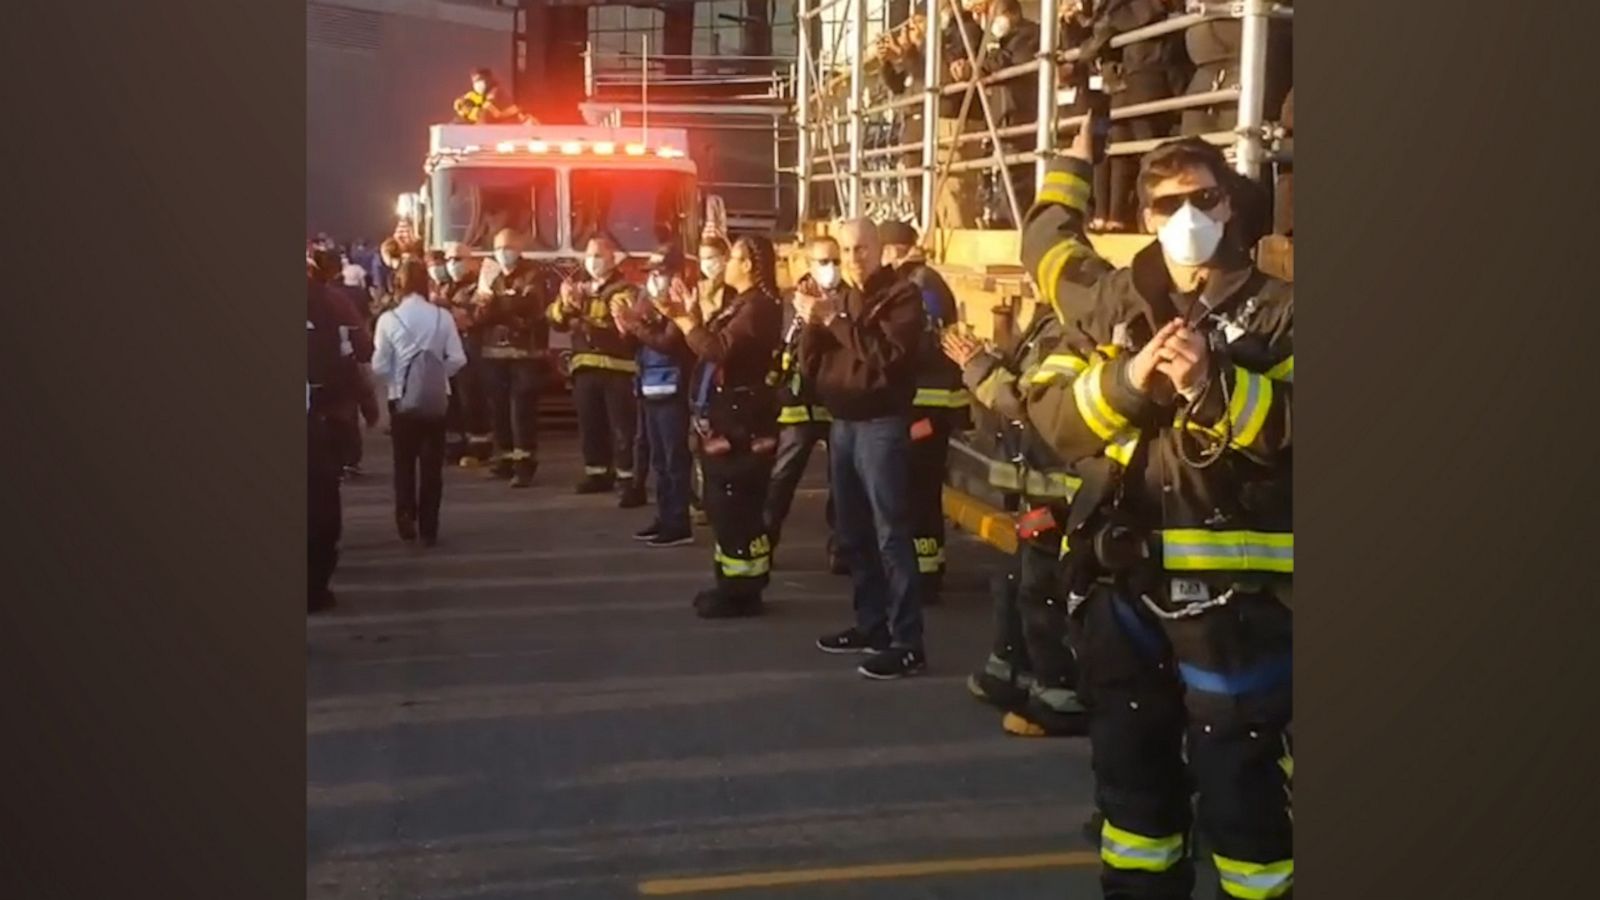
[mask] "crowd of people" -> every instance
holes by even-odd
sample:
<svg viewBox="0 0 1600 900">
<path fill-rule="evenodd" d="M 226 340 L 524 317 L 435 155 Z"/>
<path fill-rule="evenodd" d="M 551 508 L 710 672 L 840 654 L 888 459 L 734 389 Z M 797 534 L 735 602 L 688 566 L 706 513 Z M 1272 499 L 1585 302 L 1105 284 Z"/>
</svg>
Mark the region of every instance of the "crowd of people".
<svg viewBox="0 0 1600 900">
<path fill-rule="evenodd" d="M 1106 94 L 1112 111 L 1174 97 L 1203 95 L 1240 88 L 1242 22 L 1229 18 L 1207 20 L 1183 30 L 1116 47 L 1113 38 L 1192 10 L 1189 0 L 1060 0 L 1057 48 L 1078 55 L 1056 66 L 1061 119 L 1087 114 L 1094 94 Z M 1036 59 L 1042 46 L 1040 24 L 1028 18 L 1019 0 L 952 0 L 944 5 L 933 38 L 939 44 L 939 87 L 970 83 Z M 935 135 L 941 143 L 963 134 L 987 134 L 983 94 L 997 130 L 1035 124 L 1039 113 L 1038 74 L 1027 72 L 974 88 L 970 100 L 961 90 L 940 97 Z M 1002 185 L 973 169 L 944 178 L 935 197 L 935 221 L 945 228 L 1014 227 Z M 925 15 L 914 11 L 901 25 L 882 34 L 871 48 L 883 89 L 891 96 L 917 95 L 926 89 L 925 57 L 930 28 Z M 1237 103 L 1219 102 L 1113 120 L 1109 140 L 1118 143 L 1232 131 L 1237 121 Z M 1086 226 L 1090 232 L 1133 233 L 1141 231 L 1135 187 L 1139 156 L 1122 154 L 1100 161 L 1094 171 L 1095 207 Z M 1274 23 L 1269 48 L 1263 104 L 1269 118 L 1278 120 L 1289 101 L 1292 57 L 1288 23 Z M 1019 210 L 1025 213 L 1033 199 L 1035 166 L 1030 163 L 1009 166 L 1008 179 Z M 899 112 L 899 143 L 919 143 L 923 135 L 923 110 L 915 106 Z M 988 158 L 992 148 L 986 137 L 939 151 L 939 158 L 960 161 Z M 1030 133 L 1000 139 L 1004 154 L 1031 152 L 1036 138 Z M 921 166 L 921 149 L 905 154 L 906 166 Z M 912 199 L 921 196 L 918 179 L 907 179 Z"/>
<path fill-rule="evenodd" d="M 1173 140 L 1144 156 L 1135 172 L 1136 217 L 1157 238 L 1124 268 L 1110 266 L 1087 241 L 1101 151 L 1087 126 L 1050 165 L 1024 222 L 1021 255 L 1043 293 L 1019 339 L 998 347 L 962 329 L 951 290 L 921 256 L 917 232 L 902 223 L 852 220 L 807 243 L 808 270 L 786 303 L 777 287 L 775 246 L 766 237 L 702 238 L 695 275 L 675 247 L 660 248 L 641 287 L 622 276 L 617 244 L 601 235 L 585 247 L 584 274 L 546 296 L 513 231 L 496 235 L 494 256 L 480 264 L 461 245 L 446 246 L 431 266 L 419 247 L 384 247 L 395 274 L 370 340 L 335 253 L 314 249 L 308 262 L 311 609 L 329 608 L 338 532 L 339 437 L 358 414 L 376 419 L 359 386 L 368 371 L 386 388 L 393 440 L 398 537 L 430 546 L 437 540 L 447 433 L 462 434 L 461 456 L 481 452 L 492 476 L 526 487 L 536 472 L 537 395 L 549 373 L 549 330 L 571 333 L 573 383 L 583 454 L 578 493 L 616 492 L 623 508 L 645 505 L 647 473 L 656 479 L 656 510 L 634 537 L 658 548 L 693 543 L 692 506 L 702 507 L 712 534 L 712 583 L 693 598 L 700 617 L 758 616 L 798 477 L 816 444 L 827 443 L 832 566 L 851 577 L 854 623 L 816 641 L 823 652 L 866 655 L 857 670 L 869 679 L 898 679 L 926 669 L 923 608 L 939 601 L 945 559 L 941 496 L 950 434 L 967 427 L 970 402 L 998 413 L 1019 474 L 1018 553 L 997 584 L 991 653 L 967 680 L 969 692 L 1004 711 L 1002 726 L 1013 735 L 1089 736 L 1106 897 L 1190 897 L 1194 884 L 1193 829 L 1204 830 L 1224 895 L 1271 899 L 1292 893 L 1292 285 L 1263 272 L 1252 258 L 1239 184 L 1218 148 L 1195 138 Z"/>
</svg>

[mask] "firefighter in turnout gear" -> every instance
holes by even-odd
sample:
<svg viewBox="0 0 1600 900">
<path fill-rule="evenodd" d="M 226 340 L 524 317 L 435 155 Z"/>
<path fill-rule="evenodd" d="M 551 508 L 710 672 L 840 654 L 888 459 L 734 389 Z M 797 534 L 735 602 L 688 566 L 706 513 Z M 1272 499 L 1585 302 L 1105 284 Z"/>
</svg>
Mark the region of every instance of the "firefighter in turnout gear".
<svg viewBox="0 0 1600 900">
<path fill-rule="evenodd" d="M 1063 335 L 1058 320 L 1049 306 L 1039 305 L 1030 326 L 1005 356 L 986 350 L 978 341 L 952 330 L 944 336 L 943 347 L 950 359 L 962 367 L 964 380 L 976 402 L 996 413 L 1003 421 L 1002 449 L 1014 465 L 997 471 L 993 486 L 1019 494 L 1021 505 L 1017 515 L 1018 552 L 1014 570 L 994 580 L 996 638 L 984 667 L 968 678 L 969 692 L 1005 711 L 1003 730 L 1019 736 L 1080 736 L 1086 733 L 1086 715 L 1076 692 L 1078 675 L 1066 620 L 1067 595 L 1059 581 L 1061 529 L 1080 481 L 1026 421 L 1025 393 L 1073 375 L 1076 369 L 1070 357 L 1053 355 Z"/>
<path fill-rule="evenodd" d="M 541 275 L 533 263 L 521 257 L 522 238 L 507 228 L 494 237 L 495 268 L 486 283 L 479 283 L 472 322 L 479 341 L 483 380 L 492 415 L 495 455 L 489 477 L 510 480 L 513 487 L 529 487 L 537 468 L 537 405 L 547 376 L 549 333 Z"/>
<path fill-rule="evenodd" d="M 772 548 L 762 510 L 777 444 L 777 396 L 769 378 L 781 338 L 782 311 L 776 285 L 776 256 L 771 242 L 751 235 L 734 242 L 723 278 L 737 295 L 702 325 L 691 312 L 692 294 L 678 282 L 656 305 L 678 328 L 698 360 L 690 380 L 694 439 L 706 479 L 704 501 L 713 531 L 715 587 L 698 593 L 693 603 L 698 615 L 703 618 L 754 616 L 763 612 L 762 593 L 769 580 Z"/>
<path fill-rule="evenodd" d="M 1084 129 L 1064 158 L 1052 161 L 1023 233 L 1022 257 L 1064 323 L 1073 374 L 1027 395 L 1030 422 L 1083 480 L 1065 527 L 1069 619 L 1083 672 L 1079 692 L 1089 709 L 1105 896 L 1115 898 L 1187 898 L 1193 890 L 1190 825 L 1197 824 L 1212 852 L 1223 896 L 1252 899 L 1289 897 L 1293 888 L 1291 698 L 1293 287 L 1257 270 L 1231 224 L 1230 172 L 1219 150 L 1194 138 L 1168 143 L 1143 158 L 1136 183 L 1144 226 L 1158 237 L 1124 269 L 1110 270 L 1082 236 L 1091 198 L 1092 126 Z"/>
<path fill-rule="evenodd" d="M 800 323 L 790 310 L 777 371 L 779 442 L 765 506 L 765 518 L 775 552 L 796 491 L 816 446 L 827 443 L 833 417 L 815 396 L 811 378 L 801 369 L 798 350 Z M 832 237 L 813 238 L 808 247 L 811 271 L 802 279 L 825 290 L 836 290 L 840 282 L 838 244 Z M 832 534 L 834 511 L 831 492 L 824 511 L 829 530 L 827 545 L 830 572 L 846 575 L 847 569 L 837 555 Z"/>
<path fill-rule="evenodd" d="M 440 286 L 442 301 L 455 320 L 468 361 L 453 379 L 451 399 L 466 433 L 466 447 L 458 462 L 463 467 L 475 467 L 489 463 L 493 457 L 493 419 L 484 382 L 484 362 L 482 356 L 482 329 L 475 322 L 478 269 L 469 247 L 459 241 L 445 244 L 445 279 Z"/>
<path fill-rule="evenodd" d="M 917 365 L 917 389 L 914 401 L 910 462 L 911 468 L 910 494 L 914 543 L 922 586 L 922 603 L 929 606 L 939 602 L 945 565 L 945 520 L 942 503 L 951 434 L 971 428 L 970 395 L 963 385 L 962 370 L 941 351 L 941 334 L 960 320 L 956 299 L 947 282 L 923 259 L 916 230 L 903 222 L 886 222 L 880 225 L 884 263 L 917 288 L 923 301 L 925 327 Z"/>
<path fill-rule="evenodd" d="M 590 280 L 582 284 L 563 283 L 559 302 L 549 306 L 549 319 L 556 330 L 571 332 L 572 353 L 570 367 L 583 456 L 583 477 L 576 487 L 579 494 L 603 493 L 615 487 L 621 496 L 621 506 L 632 507 L 644 505 L 634 481 L 635 431 L 637 422 L 634 393 L 636 340 L 617 331 L 611 311 L 612 301 L 621 299 L 630 307 L 637 301 L 637 292 L 617 268 L 619 252 L 613 240 L 600 235 L 587 243 L 585 264 Z"/>
</svg>

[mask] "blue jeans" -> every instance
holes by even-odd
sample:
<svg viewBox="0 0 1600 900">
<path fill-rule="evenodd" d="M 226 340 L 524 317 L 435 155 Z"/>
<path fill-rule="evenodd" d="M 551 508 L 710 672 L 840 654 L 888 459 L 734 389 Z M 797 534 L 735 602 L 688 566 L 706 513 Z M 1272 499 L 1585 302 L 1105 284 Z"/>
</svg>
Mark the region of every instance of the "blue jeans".
<svg viewBox="0 0 1600 900">
<path fill-rule="evenodd" d="M 853 602 L 859 630 L 868 635 L 887 631 L 895 647 L 921 649 L 923 645 L 923 622 L 909 498 L 910 420 L 904 415 L 862 421 L 833 421 L 830 436 L 831 487 L 835 506 L 835 527 L 839 553 L 849 564 L 853 581 Z"/>
<path fill-rule="evenodd" d="M 657 523 L 663 533 L 684 534 L 690 531 L 689 502 L 692 489 L 692 462 L 688 442 L 690 418 L 687 404 L 680 398 L 660 400 L 640 400 L 650 453 L 650 468 L 656 479 Z"/>
</svg>

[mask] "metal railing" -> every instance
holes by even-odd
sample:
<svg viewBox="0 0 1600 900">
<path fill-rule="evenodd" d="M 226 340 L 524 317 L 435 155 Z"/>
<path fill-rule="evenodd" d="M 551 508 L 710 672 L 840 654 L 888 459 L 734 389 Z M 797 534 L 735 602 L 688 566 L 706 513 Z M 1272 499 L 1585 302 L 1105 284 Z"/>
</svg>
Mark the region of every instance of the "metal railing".
<svg viewBox="0 0 1600 900">
<path fill-rule="evenodd" d="M 894 201 L 879 183 L 920 181 L 917 213 L 924 235 L 932 231 L 935 200 L 951 174 L 979 171 L 991 173 L 1002 187 L 1013 224 L 1023 219 L 1007 167 L 1033 163 L 1036 190 L 1061 138 L 1082 128 L 1087 116 L 1060 117 L 1056 66 L 1081 60 L 1082 50 L 1059 48 L 1057 0 L 1043 0 L 1037 57 L 963 82 L 944 84 L 939 0 L 916 0 L 912 10 L 925 18 L 923 89 L 869 104 L 866 77 L 870 62 L 865 46 L 866 0 L 798 0 L 799 55 L 793 80 L 796 91 L 795 114 L 799 137 L 796 167 L 798 211 L 802 222 L 812 216 L 812 184 L 833 184 L 839 211 L 853 217 L 869 213 L 869 201 L 907 206 L 904 189 Z M 1269 0 L 1237 0 L 1227 3 L 1191 2 L 1186 12 L 1116 36 L 1107 45 L 1114 49 L 1184 31 L 1198 24 L 1225 18 L 1242 21 L 1238 87 L 1161 99 L 1112 109 L 1112 121 L 1199 108 L 1236 107 L 1235 128 L 1198 137 L 1227 149 L 1237 171 L 1255 179 L 1269 160 L 1275 125 L 1267 120 L 1264 107 L 1269 21 L 1292 18 L 1292 7 Z M 1000 127 L 986 89 L 1026 77 L 1037 78 L 1038 109 L 1033 123 Z M 921 139 L 867 147 L 867 133 L 920 106 Z M 835 20 L 833 39 L 820 42 L 829 50 L 826 61 L 812 40 L 808 21 L 848 4 L 849 17 Z M 939 137 L 940 101 L 960 95 L 962 132 Z M 960 50 L 974 72 L 982 72 L 989 40 L 975 41 L 959 26 Z M 1143 154 L 1168 139 L 1112 142 L 1106 152 L 1113 156 Z M 961 146 L 978 143 L 988 146 L 985 159 L 957 159 Z M 965 130 L 972 111 L 980 113 L 981 128 Z M 845 24 L 854 22 L 852 46 L 844 47 Z M 1016 145 L 1032 135 L 1032 149 L 1017 152 Z"/>
</svg>

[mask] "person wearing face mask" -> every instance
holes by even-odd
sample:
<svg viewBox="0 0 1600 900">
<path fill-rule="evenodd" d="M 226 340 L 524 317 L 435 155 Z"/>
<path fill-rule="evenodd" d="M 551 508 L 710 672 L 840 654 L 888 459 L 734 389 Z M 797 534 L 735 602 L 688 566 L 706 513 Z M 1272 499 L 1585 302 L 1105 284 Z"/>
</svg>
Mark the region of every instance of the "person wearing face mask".
<svg viewBox="0 0 1600 900">
<path fill-rule="evenodd" d="M 916 364 L 916 381 L 910 449 L 910 504 L 923 606 L 934 605 L 940 601 L 945 564 L 945 520 L 942 503 L 951 434 L 971 428 L 970 397 L 963 384 L 961 370 L 941 350 L 941 335 L 960 321 L 957 301 L 947 282 L 925 261 L 916 230 L 908 224 L 896 221 L 880 224 L 884 266 L 893 269 L 917 289 L 924 308 L 924 327 Z"/>
<path fill-rule="evenodd" d="M 483 381 L 492 418 L 494 439 L 494 461 L 489 473 L 490 479 L 509 480 L 513 488 L 529 487 L 537 470 L 538 397 L 544 386 L 548 362 L 549 326 L 545 315 L 547 302 L 541 274 L 531 261 L 522 258 L 523 237 L 507 228 L 494 236 L 494 267 L 487 283 L 481 283 L 475 292 L 472 324 L 478 335 Z"/>
<path fill-rule="evenodd" d="M 491 94 L 498 85 L 490 69 L 478 68 L 471 73 L 471 89 L 456 99 L 452 105 L 458 122 L 472 124 L 485 123 L 485 113 L 489 108 Z"/>
<path fill-rule="evenodd" d="M 618 270 L 619 248 L 609 236 L 599 235 L 587 241 L 584 265 L 589 278 L 581 283 L 563 282 L 558 301 L 550 306 L 548 315 L 553 328 L 571 333 L 572 353 L 570 365 L 583 460 L 583 477 L 575 490 L 580 494 L 604 493 L 617 488 L 623 508 L 641 507 L 647 501 L 634 482 L 635 427 L 634 378 L 637 373 L 633 338 L 618 331 L 611 310 L 613 300 L 620 299 L 631 306 L 637 301 L 636 289 Z"/>
<path fill-rule="evenodd" d="M 364 368 L 373 354 L 373 337 L 365 321 L 361 289 L 343 284 L 340 255 L 334 248 L 313 250 L 313 272 L 329 297 L 347 310 L 358 324 L 342 326 L 339 331 L 341 350 L 341 362 L 338 370 L 343 389 L 341 393 L 349 402 L 333 407 L 330 415 L 343 477 L 348 479 L 360 476 L 363 455 L 362 418 L 371 424 L 378 420 L 377 397 Z"/>
<path fill-rule="evenodd" d="M 1238 231 L 1227 163 L 1219 149 L 1192 137 L 1164 144 L 1141 159 L 1137 182 L 1141 219 L 1158 238 L 1119 270 L 1100 259 L 1084 236 L 1083 221 L 1091 206 L 1092 144 L 1081 134 L 1063 158 L 1052 161 L 1023 233 L 1022 258 L 1067 329 L 1061 368 L 1073 372 L 1026 398 L 1030 420 L 1055 452 L 1083 478 L 1065 526 L 1067 556 L 1061 576 L 1082 671 L 1079 694 L 1087 709 L 1102 833 L 1102 883 L 1107 897 L 1190 897 L 1195 876 L 1188 852 L 1192 810 L 1211 850 L 1224 896 L 1287 897 L 1293 888 L 1292 770 L 1292 526 L 1293 286 L 1257 270 Z M 1191 777 L 1200 801 L 1190 806 Z"/>
<path fill-rule="evenodd" d="M 482 356 L 483 330 L 475 321 L 478 267 L 469 247 L 461 242 L 449 242 L 444 247 L 445 270 L 448 286 L 443 292 L 463 342 L 467 362 L 452 381 L 452 401 L 459 404 L 461 422 L 466 434 L 466 447 L 457 464 L 464 468 L 473 468 L 489 464 L 494 456 L 493 418 L 485 386 L 484 371 L 485 366 Z"/>
<path fill-rule="evenodd" d="M 644 467 L 652 471 L 656 479 L 657 512 L 654 521 L 633 536 L 651 547 L 667 547 L 693 543 L 689 506 L 693 471 L 689 447 L 690 417 L 688 399 L 689 372 L 694 359 L 679 328 L 658 310 L 672 289 L 682 291 L 683 255 L 676 246 L 666 245 L 653 256 L 643 301 L 630 305 L 620 297 L 612 302 L 618 329 L 633 336 L 639 345 L 637 386 L 644 456 L 635 460 L 642 492 Z"/>
<path fill-rule="evenodd" d="M 798 352 L 800 333 L 805 321 L 791 314 L 785 323 L 785 340 L 778 365 L 779 441 L 764 510 L 766 524 L 775 553 L 795 494 L 815 447 L 828 442 L 832 419 L 827 409 L 815 395 L 813 378 L 803 370 Z M 839 245 L 833 237 L 821 236 L 811 240 L 807 248 L 810 270 L 801 282 L 804 287 L 837 296 L 841 286 Z M 834 506 L 831 491 L 824 511 L 829 531 L 827 550 L 830 572 L 847 575 L 848 569 L 836 550 L 836 542 L 833 536 Z"/>
<path fill-rule="evenodd" d="M 832 294 L 806 285 L 797 287 L 793 306 L 802 323 L 799 355 L 803 369 L 813 374 L 816 393 L 832 417 L 829 452 L 838 544 L 851 574 L 856 623 L 846 630 L 820 638 L 816 645 L 826 653 L 872 654 L 857 670 L 862 676 L 880 681 L 918 674 L 925 669 L 920 581 L 913 539 L 909 476 L 913 403 L 916 392 L 916 366 L 924 331 L 924 308 L 917 288 L 883 263 L 882 247 L 876 223 L 862 218 L 842 224 L 837 233 L 845 288 Z"/>
<path fill-rule="evenodd" d="M 700 324 L 707 322 L 734 298 L 735 292 L 726 284 L 724 276 L 730 251 L 727 241 L 716 233 L 703 234 L 698 250 L 701 277 L 696 285 L 696 303 L 690 312 Z M 703 502 L 705 481 L 703 468 L 698 459 L 693 459 L 693 486 L 690 503 L 694 524 L 705 525 L 709 522 Z"/>
<path fill-rule="evenodd" d="M 1040 29 L 1039 24 L 1026 18 L 1019 0 L 997 0 L 992 4 L 989 28 L 989 47 L 979 71 L 984 77 L 1009 67 L 1031 61 L 1037 57 L 1040 47 Z M 1025 74 L 993 86 L 991 90 L 992 110 L 998 126 L 1002 128 L 1035 123 L 1038 110 L 1038 77 L 1033 74 Z M 1010 166 L 1007 170 L 1016 197 L 1018 212 L 1023 214 L 1032 203 L 1036 168 L 1031 162 Z M 1031 134 L 1003 139 L 1003 148 L 1007 154 L 1028 152 L 1035 147 L 1035 139 Z"/>
<path fill-rule="evenodd" d="M 733 246 L 723 279 L 737 295 L 706 322 L 698 322 L 690 309 L 691 293 L 677 286 L 655 301 L 658 311 L 674 324 L 697 359 L 690 381 L 694 441 L 707 478 L 706 502 L 715 542 L 713 561 L 716 585 L 696 595 L 693 607 L 701 618 L 755 616 L 764 611 L 762 594 L 770 578 L 771 547 L 761 509 L 776 447 L 776 398 L 768 379 L 779 344 L 782 313 L 776 287 L 776 254 L 769 240 L 752 236 L 739 239 Z"/>
</svg>

